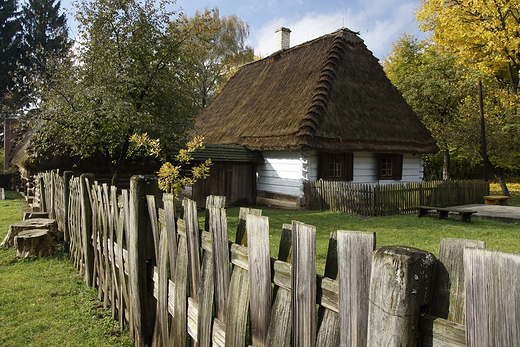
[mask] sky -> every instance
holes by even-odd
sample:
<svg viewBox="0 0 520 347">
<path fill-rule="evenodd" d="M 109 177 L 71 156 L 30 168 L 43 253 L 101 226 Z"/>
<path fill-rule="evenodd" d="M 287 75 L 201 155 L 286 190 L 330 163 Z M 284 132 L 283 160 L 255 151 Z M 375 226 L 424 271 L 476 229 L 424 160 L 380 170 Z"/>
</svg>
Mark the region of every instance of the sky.
<svg viewBox="0 0 520 347">
<path fill-rule="evenodd" d="M 358 1 L 324 0 L 320 1 L 300 0 L 178 0 L 168 10 L 181 11 L 190 17 L 198 10 L 217 7 L 221 16 L 235 15 L 240 19 L 250 25 L 250 35 L 247 44 L 254 48 L 256 55 L 264 57 L 269 55 L 276 50 L 275 39 L 275 29 L 285 26 L 291 30 L 291 47 L 345 27 L 358 33 L 377 59 L 386 58 L 391 50 L 391 44 L 397 40 L 403 32 L 427 39 L 427 33 L 421 32 L 415 19 L 415 12 L 420 5 L 420 0 L 372 0 Z M 70 0 L 62 0 L 61 4 L 62 8 L 69 12 L 74 10 Z M 74 38 L 77 33 L 77 25 L 73 22 L 73 18 L 69 15 L 69 24 Z"/>
</svg>

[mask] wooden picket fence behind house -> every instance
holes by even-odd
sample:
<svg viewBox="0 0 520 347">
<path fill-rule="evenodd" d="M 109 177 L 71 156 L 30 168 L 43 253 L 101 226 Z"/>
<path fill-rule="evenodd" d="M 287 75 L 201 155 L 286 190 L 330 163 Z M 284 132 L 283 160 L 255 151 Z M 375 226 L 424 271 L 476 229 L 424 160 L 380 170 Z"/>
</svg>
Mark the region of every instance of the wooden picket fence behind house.
<svg viewBox="0 0 520 347">
<path fill-rule="evenodd" d="M 331 233 L 324 275 L 316 275 L 316 227 L 297 222 L 283 225 L 277 259 L 270 258 L 269 221 L 258 209 L 241 208 L 235 242 L 229 242 L 224 197 L 208 196 L 205 222 L 199 223 L 196 202 L 187 199 L 183 200 L 182 212 L 176 216 L 175 199 L 169 194 L 158 195 L 156 176 L 132 176 L 129 190 L 118 191 L 113 187 L 97 183 L 91 174 L 71 178 L 58 189 L 47 185 L 65 179 L 54 172 L 40 188 L 48 201 L 54 201 L 55 216 L 63 215 L 68 226 L 70 257 L 88 285 L 97 287 L 99 297 L 122 327 L 128 327 L 138 346 L 386 346 L 514 346 L 520 339 L 520 255 L 485 250 L 483 242 L 442 238 L 438 259 L 428 252 L 404 246 L 388 246 L 375 249 L 375 232 L 338 231 Z M 56 211 L 67 206 L 68 212 Z M 68 187 L 68 193 L 59 190 Z"/>
<path fill-rule="evenodd" d="M 443 207 L 484 202 L 482 197 L 489 194 L 489 183 L 472 181 L 431 181 L 374 185 L 368 184 L 359 184 L 341 181 L 331 181 L 320 180 L 306 182 L 304 188 L 306 192 L 306 208 L 354 213 L 374 216 L 409 213 L 416 213 L 416 206 L 422 205 Z"/>
</svg>

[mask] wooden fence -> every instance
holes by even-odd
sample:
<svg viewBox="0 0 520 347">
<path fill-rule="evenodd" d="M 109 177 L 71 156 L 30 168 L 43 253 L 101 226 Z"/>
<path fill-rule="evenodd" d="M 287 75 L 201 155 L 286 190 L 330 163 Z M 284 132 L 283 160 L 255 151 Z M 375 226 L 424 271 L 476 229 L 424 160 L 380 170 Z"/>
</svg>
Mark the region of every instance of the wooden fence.
<svg viewBox="0 0 520 347">
<path fill-rule="evenodd" d="M 431 181 L 377 185 L 350 183 L 352 182 L 318 180 L 306 182 L 304 187 L 306 194 L 306 204 L 309 209 L 316 209 L 355 213 L 362 215 L 376 216 L 417 212 L 414 207 L 424 205 L 442 207 L 476 203 L 482 203 L 484 195 L 489 195 L 489 183 L 472 181 Z"/>
<path fill-rule="evenodd" d="M 115 318 L 133 334 L 136 346 L 379 346 L 514 346 L 520 338 L 520 255 L 485 250 L 483 242 L 442 238 L 438 260 L 429 252 L 402 246 L 375 247 L 375 234 L 370 232 L 340 231 L 331 233 L 324 275 L 316 275 L 316 227 L 297 222 L 283 225 L 277 260 L 270 257 L 268 218 L 255 209 L 241 208 L 235 242 L 229 242 L 225 203 L 222 197 L 208 197 L 205 224 L 200 228 L 195 201 L 183 200 L 181 215 L 176 215 L 175 200 L 171 194 L 158 195 L 156 177 L 132 176 L 129 189 L 118 193 L 114 187 L 97 184 L 92 175 L 82 175 L 56 185 L 65 179 L 54 172 L 43 176 L 41 189 L 46 201 L 52 201 L 55 217 L 62 216 L 68 227 L 67 235 L 72 259 L 88 285 L 98 288 L 99 297 Z"/>
</svg>

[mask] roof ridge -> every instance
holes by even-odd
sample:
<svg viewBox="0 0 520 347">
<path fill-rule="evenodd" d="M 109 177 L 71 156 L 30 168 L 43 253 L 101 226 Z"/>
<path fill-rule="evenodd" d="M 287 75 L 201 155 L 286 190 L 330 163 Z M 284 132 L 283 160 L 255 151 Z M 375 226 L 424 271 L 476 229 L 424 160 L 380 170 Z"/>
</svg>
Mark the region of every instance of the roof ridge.
<svg viewBox="0 0 520 347">
<path fill-rule="evenodd" d="M 345 30 L 340 30 L 336 35 L 333 41 L 322 70 L 312 97 L 311 104 L 303 119 L 299 123 L 297 135 L 299 137 L 304 137 L 308 136 L 312 137 L 317 133 L 317 129 L 326 113 L 329 99 L 330 88 L 332 87 L 332 81 L 336 76 L 337 67 L 346 49 L 346 43 L 344 34 Z"/>
</svg>

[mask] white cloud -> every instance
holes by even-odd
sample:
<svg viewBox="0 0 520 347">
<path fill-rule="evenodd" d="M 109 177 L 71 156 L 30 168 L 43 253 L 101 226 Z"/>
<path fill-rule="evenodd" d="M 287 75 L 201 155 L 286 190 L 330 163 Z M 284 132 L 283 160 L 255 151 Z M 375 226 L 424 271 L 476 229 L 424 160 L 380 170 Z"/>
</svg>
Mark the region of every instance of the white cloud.
<svg viewBox="0 0 520 347">
<path fill-rule="evenodd" d="M 392 42 L 396 41 L 401 33 L 406 32 L 416 35 L 420 35 L 416 24 L 413 20 L 417 4 L 415 1 L 407 2 L 395 2 L 395 0 L 384 0 L 380 2 L 367 2 L 362 6 L 350 6 L 345 9 L 324 13 L 308 12 L 303 16 L 296 17 L 278 16 L 256 28 L 252 28 L 250 44 L 254 47 L 256 55 L 266 56 L 276 51 L 275 40 L 275 30 L 283 26 L 291 29 L 291 47 L 335 31 L 341 27 L 345 27 L 360 33 L 360 37 L 364 40 L 369 50 L 373 52 L 376 57 L 383 58 L 388 54 Z"/>
</svg>

